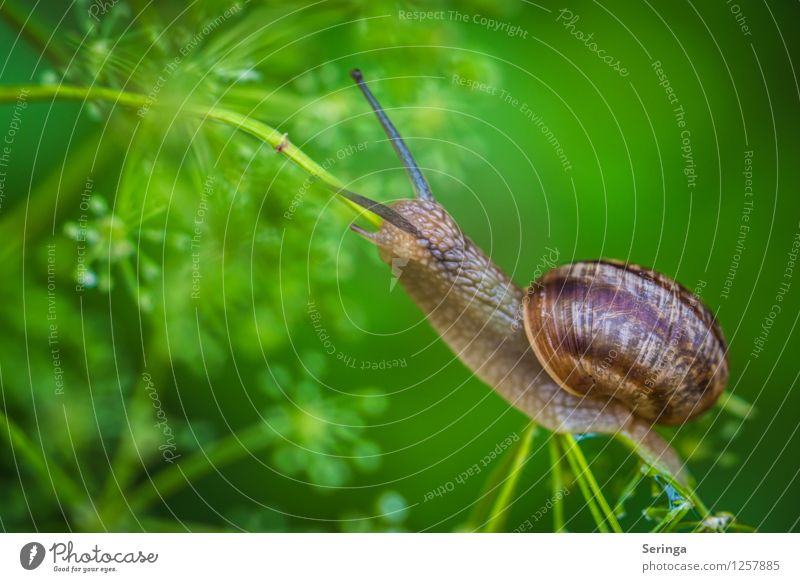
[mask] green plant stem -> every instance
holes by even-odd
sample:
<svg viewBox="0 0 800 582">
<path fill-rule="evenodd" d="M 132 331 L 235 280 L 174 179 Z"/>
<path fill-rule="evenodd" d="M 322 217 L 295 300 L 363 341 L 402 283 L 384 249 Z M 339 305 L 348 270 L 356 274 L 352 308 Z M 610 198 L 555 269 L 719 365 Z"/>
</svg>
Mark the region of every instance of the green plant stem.
<svg viewBox="0 0 800 582">
<path fill-rule="evenodd" d="M 608 527 L 597 504 L 585 479 L 582 475 L 579 467 L 571 454 L 567 453 L 566 456 L 571 468 L 574 473 L 580 489 L 599 531 L 603 533 L 609 533 Z"/>
<path fill-rule="evenodd" d="M 489 532 L 496 532 L 501 530 L 505 523 L 509 501 L 521 476 L 524 464 L 528 460 L 535 437 L 538 432 L 538 425 L 532 424 L 525 430 L 515 451 L 509 474 L 505 480 L 491 509 L 484 531 Z"/>
<path fill-rule="evenodd" d="M 7 436 L 13 450 L 20 453 L 27 460 L 29 465 L 39 474 L 43 483 L 51 482 L 57 495 L 62 495 L 71 506 L 76 507 L 85 501 L 86 496 L 66 474 L 52 462 L 48 462 L 44 454 L 37 449 L 34 443 L 30 441 L 21 429 L 6 415 L 4 411 L 0 409 L 0 430 Z"/>
<path fill-rule="evenodd" d="M 726 412 L 744 420 L 755 414 L 756 410 L 755 406 L 746 400 L 729 392 L 724 392 L 715 405 Z"/>
<path fill-rule="evenodd" d="M 113 523 L 114 516 L 104 514 L 107 507 L 120 508 L 115 503 L 119 495 L 123 495 L 138 474 L 138 470 L 144 467 L 144 461 L 136 440 L 135 431 L 130 427 L 139 425 L 139 419 L 149 419 L 149 413 L 152 408 L 144 390 L 137 389 L 137 382 L 132 393 L 126 400 L 126 414 L 128 418 L 128 433 L 121 438 L 113 455 L 98 506 L 101 511 L 104 522 Z M 141 378 L 141 373 L 135 377 Z"/>
<path fill-rule="evenodd" d="M 24 9 L 9 0 L 4 1 L 0 10 L 0 15 L 12 29 L 16 31 L 35 49 L 44 54 L 57 66 L 62 66 L 67 62 L 59 44 L 59 40 L 48 31 L 38 20 L 31 10 L 30 3 L 26 2 Z"/>
<path fill-rule="evenodd" d="M 219 122 L 249 134 L 268 144 L 291 161 L 314 177 L 319 179 L 334 190 L 339 190 L 345 185 L 289 141 L 284 134 L 271 126 L 242 114 L 222 108 L 190 105 L 179 108 L 178 113 L 187 114 L 197 118 Z M 96 86 L 88 87 L 61 85 L 46 86 L 12 86 L 0 88 L 0 103 L 16 101 L 23 93 L 25 101 L 60 100 L 101 100 L 128 107 L 139 108 L 146 115 L 149 108 L 159 105 L 146 95 Z M 343 196 L 336 197 L 355 210 L 375 226 L 380 226 L 381 218 L 359 206 Z"/>
<path fill-rule="evenodd" d="M 585 480 L 585 487 L 581 486 L 585 496 L 589 496 L 596 500 L 602 513 L 600 517 L 602 521 L 603 517 L 612 530 L 617 533 L 622 533 L 622 529 L 619 524 L 607 501 L 603 495 L 589 466 L 573 435 L 569 434 L 561 434 L 560 436 L 566 453 L 580 483 Z"/>
<path fill-rule="evenodd" d="M 693 507 L 690 502 L 683 502 L 680 506 L 673 509 L 668 510 L 663 518 L 651 529 L 651 533 L 659 533 L 671 531 L 678 525 L 683 518 Z"/>
<path fill-rule="evenodd" d="M 132 492 L 128 499 L 128 504 L 133 511 L 141 510 L 157 500 L 168 496 L 181 488 L 186 484 L 218 468 L 236 461 L 256 451 L 264 448 L 273 441 L 273 436 L 262 421 L 230 435 L 195 453 L 184 460 L 180 460 L 159 472 Z"/>
<path fill-rule="evenodd" d="M 467 523 L 468 528 L 477 531 L 484 524 L 488 522 L 493 504 L 493 498 L 492 493 L 500 487 L 505 478 L 509 473 L 514 460 L 512 455 L 504 455 L 494 467 L 484 485 L 478 502 L 477 502 Z"/>
<path fill-rule="evenodd" d="M 658 477 L 666 481 L 683 496 L 691 500 L 698 511 L 703 517 L 707 516 L 710 512 L 694 490 L 688 483 L 684 484 L 680 483 L 676 477 L 667 471 L 651 465 L 646 465 L 649 469 L 648 474 L 652 477 Z M 637 447 L 636 443 L 620 434 L 615 436 L 631 450 L 638 455 Z"/>
<path fill-rule="evenodd" d="M 685 498 L 690 500 L 700 515 L 704 518 L 710 514 L 710 511 L 702 501 L 692 487 L 687 484 L 685 485 L 681 484 L 670 474 L 660 472 L 656 472 L 650 475 L 656 477 L 657 476 L 661 479 L 666 480 L 668 484 L 674 488 L 679 494 Z"/>
<path fill-rule="evenodd" d="M 553 508 L 553 522 L 554 532 L 561 532 L 565 531 L 565 524 L 563 500 L 565 488 L 561 466 L 561 452 L 554 434 L 549 436 L 548 443 L 550 456 Z"/>
<path fill-rule="evenodd" d="M 642 469 L 643 465 L 639 464 L 633 476 L 624 487 L 613 509 L 614 514 L 619 518 L 625 517 L 626 511 L 624 506 L 628 499 L 633 495 L 640 484 L 645 477 L 645 474 Z"/>
</svg>

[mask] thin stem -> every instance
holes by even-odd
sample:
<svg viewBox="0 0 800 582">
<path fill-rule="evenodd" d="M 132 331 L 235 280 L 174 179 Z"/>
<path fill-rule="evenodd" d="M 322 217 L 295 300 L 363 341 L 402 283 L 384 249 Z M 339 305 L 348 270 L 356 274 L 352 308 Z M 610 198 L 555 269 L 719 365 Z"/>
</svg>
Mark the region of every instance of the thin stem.
<svg viewBox="0 0 800 582">
<path fill-rule="evenodd" d="M 194 480 L 218 468 L 236 461 L 270 444 L 274 439 L 262 421 L 230 435 L 195 453 L 184 460 L 178 461 L 159 472 L 151 479 L 139 486 L 129 497 L 129 505 L 132 510 L 141 510 L 157 500 L 168 496 Z"/>
<path fill-rule="evenodd" d="M 139 422 L 139 418 L 146 418 L 149 401 L 144 390 L 134 390 L 125 403 L 126 411 L 129 420 L 127 438 L 123 436 L 120 440 L 114 453 L 109 472 L 106 478 L 99 504 L 103 511 L 104 519 L 112 523 L 115 516 L 109 512 L 105 512 L 106 508 L 121 509 L 123 503 L 117 498 L 127 490 L 138 474 L 138 469 L 144 465 L 143 460 L 131 427 Z M 141 377 L 140 373 L 137 377 Z"/>
<path fill-rule="evenodd" d="M 671 486 L 681 495 L 691 501 L 691 502 L 703 518 L 707 517 L 711 511 L 707 508 L 693 488 L 687 484 L 685 485 L 680 483 L 671 475 L 667 473 L 657 472 L 651 468 L 651 476 L 665 480 Z"/>
<path fill-rule="evenodd" d="M 596 500 L 605 515 L 605 518 L 613 531 L 618 533 L 622 533 L 622 529 L 619 524 L 607 501 L 603 495 L 585 458 L 573 435 L 564 433 L 561 437 L 567 455 L 573 459 L 579 470 L 579 474 L 584 477 L 593 496 Z"/>
<path fill-rule="evenodd" d="M 501 530 L 505 522 L 509 502 L 521 475 L 524 464 L 528 460 L 538 426 L 532 423 L 524 432 L 516 449 L 509 474 L 505 480 L 493 505 L 485 528 L 485 532 L 496 532 Z"/>
<path fill-rule="evenodd" d="M 10 27 L 17 31 L 34 49 L 45 54 L 56 66 L 63 66 L 66 60 L 56 38 L 48 33 L 44 26 L 40 23 L 32 11 L 25 10 L 13 2 L 6 0 L 0 8 L 0 15 Z M 26 5 L 26 9 L 30 9 L 30 5 Z"/>
<path fill-rule="evenodd" d="M 651 529 L 651 533 L 659 533 L 671 531 L 678 525 L 683 518 L 692 508 L 691 502 L 683 502 L 676 508 L 668 510 L 663 518 Z"/>
<path fill-rule="evenodd" d="M 587 482 L 573 456 L 567 450 L 566 457 L 578 483 L 579 487 L 596 524 L 599 530 L 603 533 L 608 533 L 609 531 L 601 512 L 591 492 Z"/>
<path fill-rule="evenodd" d="M 343 188 L 344 184 L 289 141 L 285 135 L 269 125 L 233 111 L 222 108 L 191 105 L 187 105 L 178 111 L 205 120 L 216 121 L 245 132 L 265 142 L 298 166 L 336 190 Z M 13 86 L 0 88 L 0 103 L 15 101 L 23 94 L 26 101 L 38 101 L 50 99 L 77 100 L 97 99 L 129 107 L 138 107 L 142 111 L 158 105 L 145 95 L 96 86 L 88 87 L 61 85 L 52 86 Z M 360 213 L 375 226 L 380 226 L 381 218 L 340 195 L 336 198 Z"/>
<path fill-rule="evenodd" d="M 710 513 L 708 509 L 693 489 L 688 483 L 684 484 L 678 481 L 677 477 L 671 473 L 665 468 L 647 464 L 648 470 L 648 474 L 653 477 L 657 476 L 665 480 L 671 485 L 680 493 L 691 500 L 700 513 L 705 516 Z M 632 440 L 621 434 L 617 434 L 616 438 L 626 445 L 633 452 L 639 454 L 637 444 Z"/>
<path fill-rule="evenodd" d="M 13 450 L 27 459 L 29 465 L 40 475 L 42 483 L 52 482 L 58 493 L 63 494 L 66 499 L 75 508 L 84 501 L 85 497 L 75 483 L 64 474 L 52 461 L 48 462 L 46 458 L 28 438 L 15 422 L 8 417 L 2 409 L 0 409 L 0 430 L 7 436 Z"/>
<path fill-rule="evenodd" d="M 492 493 L 497 489 L 501 487 L 505 477 L 509 472 L 514 460 L 512 455 L 504 455 L 499 462 L 494 464 L 493 469 L 490 473 L 484 485 L 478 502 L 477 502 L 467 523 L 470 529 L 478 530 L 481 525 L 488 522 L 492 507 Z"/>
<path fill-rule="evenodd" d="M 561 464 L 561 452 L 554 434 L 548 440 L 551 465 L 552 499 L 553 497 L 553 522 L 554 532 L 561 532 L 565 531 L 565 524 L 563 500 L 565 489 Z"/>
<path fill-rule="evenodd" d="M 636 470 L 633 476 L 624 487 L 613 509 L 615 515 L 618 519 L 625 517 L 626 511 L 624 506 L 627 501 L 636 491 L 639 485 L 645 477 L 645 474 L 642 470 L 642 465 L 638 465 Z"/>
<path fill-rule="evenodd" d="M 722 410 L 742 419 L 746 419 L 757 412 L 753 404 L 742 398 L 729 392 L 724 392 L 716 404 Z"/>
</svg>

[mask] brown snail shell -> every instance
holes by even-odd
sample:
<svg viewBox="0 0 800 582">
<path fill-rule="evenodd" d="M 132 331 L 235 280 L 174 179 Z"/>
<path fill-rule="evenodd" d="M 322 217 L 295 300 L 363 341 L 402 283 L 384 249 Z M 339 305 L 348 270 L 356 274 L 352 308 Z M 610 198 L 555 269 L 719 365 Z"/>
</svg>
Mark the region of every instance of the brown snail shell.
<svg viewBox="0 0 800 582">
<path fill-rule="evenodd" d="M 594 261 L 569 264 L 548 271 L 528 289 L 523 315 L 526 333 L 537 358 L 550 376 L 566 390 L 578 396 L 614 397 L 627 405 L 639 417 L 662 424 L 679 424 L 707 410 L 723 392 L 728 376 L 727 350 L 724 337 L 712 313 L 695 295 L 668 277 L 643 267 L 612 261 Z"/>
</svg>

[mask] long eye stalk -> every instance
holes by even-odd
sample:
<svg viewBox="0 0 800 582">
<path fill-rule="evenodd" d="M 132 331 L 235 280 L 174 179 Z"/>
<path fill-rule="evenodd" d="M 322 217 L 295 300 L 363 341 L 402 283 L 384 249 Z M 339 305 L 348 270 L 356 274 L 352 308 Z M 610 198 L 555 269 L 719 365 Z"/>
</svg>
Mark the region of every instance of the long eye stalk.
<svg viewBox="0 0 800 582">
<path fill-rule="evenodd" d="M 429 185 L 404 141 L 375 97 L 365 83 L 363 75 L 359 69 L 351 70 L 351 75 L 370 104 L 397 154 L 404 165 L 417 197 L 426 200 L 433 200 L 433 195 Z"/>
</svg>

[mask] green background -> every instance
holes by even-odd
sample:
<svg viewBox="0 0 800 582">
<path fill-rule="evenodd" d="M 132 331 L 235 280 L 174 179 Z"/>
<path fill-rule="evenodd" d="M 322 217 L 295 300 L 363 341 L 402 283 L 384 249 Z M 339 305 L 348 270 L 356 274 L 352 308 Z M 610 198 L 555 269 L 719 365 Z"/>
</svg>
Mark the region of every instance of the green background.
<svg viewBox="0 0 800 582">
<path fill-rule="evenodd" d="M 0 527 L 5 530 L 109 530 L 446 531 L 478 528 L 492 476 L 503 475 L 506 453 L 460 484 L 454 480 L 508 437 L 522 434 L 528 422 L 465 369 L 439 340 L 369 245 L 347 229 L 353 215 L 319 185 L 304 187 L 305 173 L 250 136 L 180 113 L 187 104 L 220 105 L 272 124 L 354 190 L 383 201 L 410 196 L 410 186 L 367 106 L 347 75 L 360 66 L 424 169 L 436 196 L 469 235 L 524 286 L 549 248 L 558 250 L 560 263 L 603 256 L 649 265 L 696 290 L 717 315 L 729 342 L 730 391 L 756 406 L 746 421 L 718 408 L 692 424 L 664 431 L 689 463 L 705 503 L 765 532 L 798 530 L 798 318 L 800 271 L 788 278 L 791 246 L 800 232 L 798 148 L 797 4 L 788 2 L 625 2 L 293 3 L 157 3 L 119 1 L 94 21 L 91 2 L 42 3 L 32 14 L 26 2 L 5 2 L 0 29 L 2 85 L 91 84 L 155 96 L 149 113 L 106 103 L 30 102 L 0 107 L 0 133 L 15 126 L 0 213 L 0 365 L 3 411 L 11 421 L 0 426 Z M 551 495 L 546 435 L 536 440 L 504 520 L 510 531 L 543 508 Z M 606 496 L 615 499 L 637 464 L 622 447 L 601 437 L 581 441 Z M 684 112 L 697 180 L 689 188 L 675 113 L 652 65 L 659 60 Z M 621 77 L 557 19 L 562 7 L 580 17 L 574 24 L 631 73 Z M 581 532 L 595 527 L 567 471 L 567 529 Z M 92 286 L 74 289 L 84 213 Z M 624 527 L 644 531 L 651 525 L 641 514 L 650 494 L 645 486 L 631 503 Z M 198 234 L 199 296 L 192 299 L 194 240 L 203 187 L 213 183 Z M 758 358 L 751 354 L 783 281 L 790 283 Z M 570 162 L 566 170 L 547 135 L 524 112 L 523 104 L 542 119 Z M 169 427 L 178 462 L 164 461 L 165 433 L 154 425 L 160 413 Z M 745 151 L 752 151 L 752 198 L 745 198 Z M 56 387 L 54 346 L 64 375 L 63 392 Z M 93 180 L 90 205 L 80 209 L 87 176 Z M 404 12 L 433 11 L 442 15 L 420 22 Z M 454 74 L 491 88 L 483 90 L 454 83 Z M 450 483 L 453 489 L 426 502 L 426 494 Z M 535 532 L 552 529 L 548 516 L 532 524 Z M 740 28 L 733 6 L 746 18 L 749 34 Z M 509 25 L 492 31 L 480 17 Z M 48 280 L 48 244 L 55 260 Z M 57 342 L 47 343 L 55 320 Z"/>
</svg>

